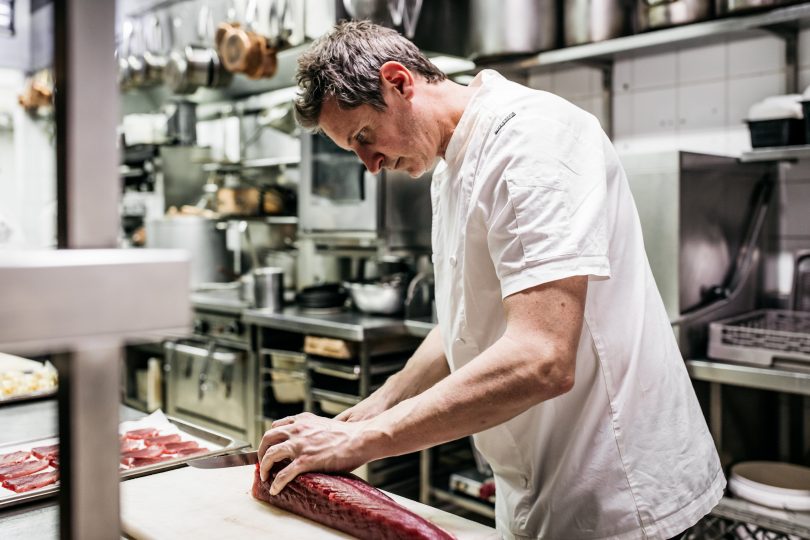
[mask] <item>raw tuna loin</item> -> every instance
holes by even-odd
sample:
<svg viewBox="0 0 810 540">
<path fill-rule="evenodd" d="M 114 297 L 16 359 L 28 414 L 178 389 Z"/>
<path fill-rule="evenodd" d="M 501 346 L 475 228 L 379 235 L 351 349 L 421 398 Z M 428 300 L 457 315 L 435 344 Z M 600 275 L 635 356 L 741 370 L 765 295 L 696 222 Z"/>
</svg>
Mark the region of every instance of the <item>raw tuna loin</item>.
<svg viewBox="0 0 810 540">
<path fill-rule="evenodd" d="M 55 483 L 59 477 L 59 471 L 49 471 L 51 472 L 40 473 L 13 479 L 4 480 L 2 484 L 4 488 L 11 490 L 17 493 L 23 493 Z"/>
<path fill-rule="evenodd" d="M 265 501 L 275 506 L 362 539 L 377 540 L 447 540 L 455 538 L 440 528 L 400 505 L 383 493 L 355 476 L 342 474 L 305 473 L 295 477 L 277 496 L 271 496 L 269 492 L 273 477 L 290 461 L 285 461 L 274 465 L 267 481 L 262 483 L 259 472 L 259 464 L 256 465 L 252 493 L 255 498 Z"/>
</svg>

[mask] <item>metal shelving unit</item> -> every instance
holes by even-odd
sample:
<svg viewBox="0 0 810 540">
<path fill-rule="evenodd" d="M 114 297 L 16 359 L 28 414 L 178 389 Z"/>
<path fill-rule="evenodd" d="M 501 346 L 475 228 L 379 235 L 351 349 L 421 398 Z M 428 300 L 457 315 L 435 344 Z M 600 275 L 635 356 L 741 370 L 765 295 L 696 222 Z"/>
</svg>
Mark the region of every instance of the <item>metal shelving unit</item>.
<svg viewBox="0 0 810 540">
<path fill-rule="evenodd" d="M 519 60 L 493 64 L 486 66 L 512 71 L 579 62 L 587 62 L 610 60 L 627 53 L 641 51 L 651 51 L 657 48 L 731 35 L 755 32 L 768 32 L 783 35 L 783 29 L 796 27 L 798 21 L 810 18 L 810 4 L 805 3 L 775 9 L 765 12 L 721 18 L 607 40 L 602 42 L 592 43 L 547 51 Z"/>
<path fill-rule="evenodd" d="M 753 366 L 700 359 L 702 360 L 686 360 L 686 367 L 692 379 L 710 383 L 709 410 L 710 429 L 718 449 L 721 448 L 722 418 L 722 385 L 730 385 L 805 396 L 810 396 L 810 370 L 804 371 L 778 365 L 767 367 Z M 810 512 L 797 512 L 772 509 L 739 499 L 724 497 L 711 514 L 713 518 L 718 518 L 722 521 L 712 525 L 712 530 L 718 534 L 733 531 L 738 527 L 744 527 L 754 537 L 749 525 L 785 535 L 796 535 L 801 538 L 810 538 Z M 783 538 L 771 534 L 761 537 L 766 538 Z M 720 539 L 725 536 L 713 536 Z"/>
<path fill-rule="evenodd" d="M 746 162 L 780 161 L 791 160 L 798 160 L 810 158 L 810 145 L 799 145 L 795 146 L 772 147 L 757 149 L 743 153 L 740 158 L 741 161 Z"/>
</svg>

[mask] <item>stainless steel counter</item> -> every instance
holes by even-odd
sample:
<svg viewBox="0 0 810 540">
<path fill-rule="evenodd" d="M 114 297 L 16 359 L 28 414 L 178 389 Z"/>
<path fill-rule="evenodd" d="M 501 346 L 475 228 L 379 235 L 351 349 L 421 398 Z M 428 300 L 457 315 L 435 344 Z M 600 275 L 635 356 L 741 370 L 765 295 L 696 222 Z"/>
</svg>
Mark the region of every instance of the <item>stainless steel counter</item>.
<svg viewBox="0 0 810 540">
<path fill-rule="evenodd" d="M 56 399 L 0 407 L 0 444 L 55 436 L 58 430 L 57 409 Z M 39 501 L 0 511 L 0 538 L 55 539 L 59 537 L 59 512 L 57 499 Z M 146 415 L 142 412 L 122 405 L 119 410 L 120 421 L 136 420 Z"/>
<path fill-rule="evenodd" d="M 431 317 L 423 317 L 425 318 L 406 319 L 404 322 L 408 333 L 416 337 L 426 337 L 437 324 Z"/>
<path fill-rule="evenodd" d="M 361 341 L 409 335 L 404 321 L 398 318 L 367 315 L 351 311 L 345 311 L 327 314 L 315 314 L 306 312 L 297 307 L 284 308 L 282 313 L 275 313 L 268 310 L 258 309 L 249 309 L 244 311 L 243 321 L 257 326 L 293 332 L 316 334 L 320 336 L 357 341 Z"/>
<path fill-rule="evenodd" d="M 215 290 L 195 292 L 191 293 L 191 303 L 195 310 L 208 310 L 237 315 L 249 307 L 248 303 L 239 299 L 237 289 L 224 289 L 222 290 Z"/>
</svg>

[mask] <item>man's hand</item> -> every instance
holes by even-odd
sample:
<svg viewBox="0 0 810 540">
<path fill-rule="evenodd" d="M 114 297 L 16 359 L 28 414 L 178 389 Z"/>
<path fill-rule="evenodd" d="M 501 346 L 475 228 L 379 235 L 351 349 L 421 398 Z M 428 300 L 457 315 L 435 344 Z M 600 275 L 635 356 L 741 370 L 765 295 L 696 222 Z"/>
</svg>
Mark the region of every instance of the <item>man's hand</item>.
<svg viewBox="0 0 810 540">
<path fill-rule="evenodd" d="M 364 422 L 344 422 L 317 416 L 310 413 L 304 413 L 275 421 L 263 437 L 258 452 L 261 461 L 260 472 L 262 480 L 266 480 L 274 463 L 287 459 L 293 461 L 276 475 L 270 490 L 271 495 L 276 495 L 293 479 L 299 474 L 310 471 L 350 471 L 375 458 L 369 443 Z"/>
<path fill-rule="evenodd" d="M 384 397 L 383 388 L 380 388 L 365 399 L 336 416 L 335 420 L 347 422 L 354 422 L 371 419 L 390 408 L 389 400 Z"/>
</svg>

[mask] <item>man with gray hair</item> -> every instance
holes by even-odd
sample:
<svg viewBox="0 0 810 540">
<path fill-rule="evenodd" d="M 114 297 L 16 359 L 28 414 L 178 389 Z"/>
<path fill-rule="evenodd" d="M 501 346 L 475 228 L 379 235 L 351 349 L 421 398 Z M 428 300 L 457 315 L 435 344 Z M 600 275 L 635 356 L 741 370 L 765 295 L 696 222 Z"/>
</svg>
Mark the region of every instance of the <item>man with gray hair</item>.
<svg viewBox="0 0 810 540">
<path fill-rule="evenodd" d="M 351 470 L 371 460 L 412 452 L 471 434 L 494 471 L 496 486 L 496 527 L 503 538 L 605 539 L 669 538 L 691 526 L 718 502 L 726 485 L 719 460 L 689 380 L 644 251 L 639 220 L 624 172 L 597 119 L 557 96 L 518 85 L 489 70 L 481 71 L 468 87 L 449 81 L 415 46 L 394 31 L 365 22 L 345 22 L 319 40 L 299 59 L 297 117 L 303 126 L 320 130 L 341 147 L 354 151 L 373 174 L 384 168 L 406 171 L 415 178 L 436 165 L 431 186 L 433 251 L 438 322 L 404 368 L 368 398 L 332 420 L 306 413 L 278 420 L 265 434 L 259 449 L 263 479 L 275 461 L 292 460 L 273 480 L 273 494 L 302 472 Z"/>
</svg>

